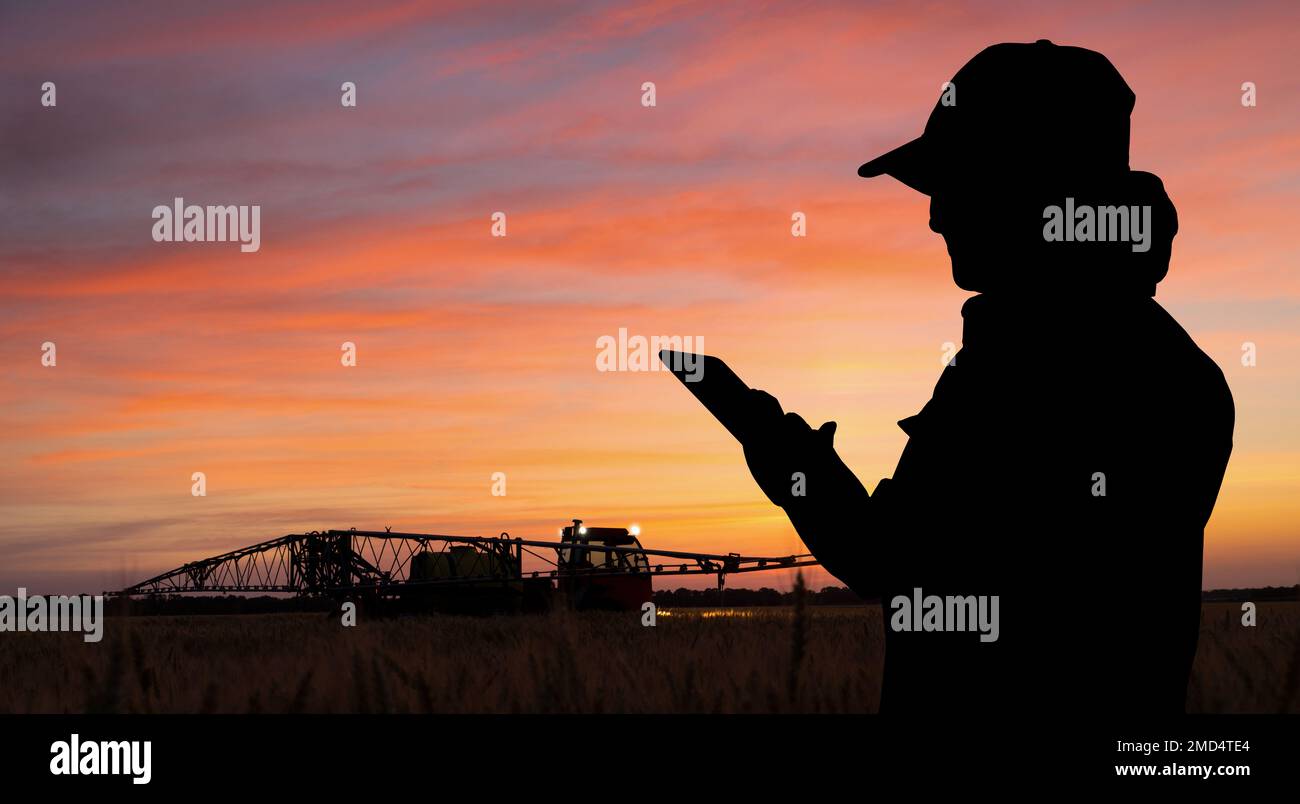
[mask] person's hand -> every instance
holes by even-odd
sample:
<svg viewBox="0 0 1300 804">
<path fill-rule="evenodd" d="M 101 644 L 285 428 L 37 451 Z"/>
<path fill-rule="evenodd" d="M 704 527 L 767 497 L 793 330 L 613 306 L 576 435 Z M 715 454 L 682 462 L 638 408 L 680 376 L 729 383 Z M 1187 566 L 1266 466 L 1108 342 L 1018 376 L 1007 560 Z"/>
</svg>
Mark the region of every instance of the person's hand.
<svg viewBox="0 0 1300 804">
<path fill-rule="evenodd" d="M 756 419 L 771 422 L 771 427 L 744 444 L 744 454 L 750 471 L 760 488 L 773 503 L 784 508 L 797 504 L 808 497 L 810 482 L 825 482 L 840 469 L 848 471 L 833 450 L 833 438 L 836 428 L 836 422 L 827 422 L 814 431 L 798 413 L 784 413 L 778 400 L 761 390 L 751 390 Z"/>
</svg>

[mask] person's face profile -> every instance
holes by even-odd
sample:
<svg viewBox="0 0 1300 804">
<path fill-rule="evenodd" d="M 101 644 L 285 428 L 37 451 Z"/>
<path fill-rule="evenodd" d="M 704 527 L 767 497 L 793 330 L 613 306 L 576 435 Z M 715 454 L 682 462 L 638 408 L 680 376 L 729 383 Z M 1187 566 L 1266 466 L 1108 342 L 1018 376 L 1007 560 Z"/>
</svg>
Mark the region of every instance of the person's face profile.
<svg viewBox="0 0 1300 804">
<path fill-rule="evenodd" d="M 930 196 L 929 229 L 943 237 L 951 261 L 953 280 L 962 289 L 974 292 L 985 292 L 1016 284 L 1031 264 L 1042 260 L 1042 205 L 1053 196 L 1031 178 L 1023 175 L 991 174 L 983 169 L 964 174 L 960 180 L 935 189 Z"/>
<path fill-rule="evenodd" d="M 943 237 L 951 261 L 953 280 L 962 290 L 981 291 L 987 289 L 984 274 L 987 266 L 993 262 L 989 253 L 989 242 L 993 229 L 998 228 L 998 222 L 987 205 L 981 205 L 975 195 L 956 188 L 947 188 L 931 194 L 929 228 Z"/>
</svg>

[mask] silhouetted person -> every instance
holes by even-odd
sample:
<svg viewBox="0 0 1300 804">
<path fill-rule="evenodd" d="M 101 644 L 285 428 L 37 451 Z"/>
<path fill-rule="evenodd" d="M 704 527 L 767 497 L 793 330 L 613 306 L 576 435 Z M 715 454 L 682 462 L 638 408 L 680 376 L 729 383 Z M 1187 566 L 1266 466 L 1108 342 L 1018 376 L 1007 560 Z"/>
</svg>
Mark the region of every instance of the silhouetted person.
<svg viewBox="0 0 1300 804">
<path fill-rule="evenodd" d="M 892 478 L 881 481 L 872 497 L 833 452 L 833 422 L 814 432 L 796 413 L 784 414 L 766 442 L 746 444 L 746 458 L 759 485 L 787 513 L 803 540 L 828 571 L 864 597 L 881 597 L 887 631 L 882 711 L 1182 711 L 1199 629 L 1203 534 L 1231 452 L 1233 401 L 1221 371 L 1152 297 L 1167 268 L 1177 215 L 1158 178 L 1128 167 L 1129 119 L 1135 96 L 1109 61 L 1098 53 L 1043 41 L 987 47 L 957 73 L 919 138 L 860 167 L 860 176 L 890 175 L 931 197 L 930 228 L 945 238 L 957 285 L 979 293 L 965 302 L 963 343 L 921 412 L 898 423 L 910 437 Z M 974 632 L 894 631 L 892 600 L 919 588 L 927 596 L 999 595 L 999 639 L 983 643 Z M 1126 233 L 1114 209 L 1106 210 L 1112 240 L 1100 241 L 1076 218 L 1068 241 L 1048 209 L 1138 206 Z M 806 496 L 792 496 L 794 472 L 804 472 Z M 780 415 L 779 402 L 756 390 L 756 402 Z M 1148 232 L 1140 230 L 1143 206 L 1150 206 Z"/>
</svg>

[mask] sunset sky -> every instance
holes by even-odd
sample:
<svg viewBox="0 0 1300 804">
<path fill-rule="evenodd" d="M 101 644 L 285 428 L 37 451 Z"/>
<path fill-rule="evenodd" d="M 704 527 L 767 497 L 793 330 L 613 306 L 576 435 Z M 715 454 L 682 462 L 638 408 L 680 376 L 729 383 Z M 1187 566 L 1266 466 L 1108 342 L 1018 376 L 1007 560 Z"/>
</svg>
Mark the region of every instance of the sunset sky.
<svg viewBox="0 0 1300 804">
<path fill-rule="evenodd" d="M 870 489 L 892 473 L 906 438 L 896 423 L 925 404 L 941 371 L 941 344 L 961 339 L 960 303 L 941 238 L 927 230 L 928 199 L 890 179 L 858 179 L 858 164 L 919 134 L 945 80 L 987 44 L 1044 38 L 1103 51 L 1136 91 L 1130 164 L 1161 176 L 1180 213 L 1172 266 L 1156 297 L 1223 368 L 1237 403 L 1235 449 L 1206 539 L 1205 588 L 1300 583 L 1300 284 L 1295 216 L 1300 210 L 1300 6 L 1294 3 L 729 3 L 197 3 L 0 3 L 0 543 L 0 593 L 113 590 L 185 562 L 288 533 L 335 527 L 549 538 L 572 517 L 607 526 L 640 523 L 648 547 L 780 555 L 804 550 L 782 513 L 761 496 L 733 439 L 666 373 L 598 373 L 596 340 L 605 334 L 688 335 L 813 423 L 838 420 L 838 449 Z M 236 244 L 153 243 L 151 209 L 180 195 L 190 204 L 261 204 L 261 251 L 242 254 Z M 786 575 L 734 578 L 732 585 L 789 587 Z M 490 237 L 491 213 L 508 214 L 508 237 Z M 807 214 L 808 237 L 790 237 L 792 212 Z M 342 82 L 357 84 L 357 108 L 340 106 Z M 358 366 L 340 365 L 342 342 L 357 344 Z M 57 84 L 57 107 L 40 106 L 43 82 Z M 194 471 L 207 473 L 207 497 L 190 495 Z M 1258 106 L 1241 106 L 1244 81 L 1258 85 Z M 57 344 L 57 367 L 40 365 L 44 341 Z M 640 105 L 644 81 L 656 83 L 657 107 Z M 492 496 L 492 472 L 506 472 L 507 496 Z M 1257 344 L 1257 366 L 1241 365 L 1245 341 Z"/>
</svg>

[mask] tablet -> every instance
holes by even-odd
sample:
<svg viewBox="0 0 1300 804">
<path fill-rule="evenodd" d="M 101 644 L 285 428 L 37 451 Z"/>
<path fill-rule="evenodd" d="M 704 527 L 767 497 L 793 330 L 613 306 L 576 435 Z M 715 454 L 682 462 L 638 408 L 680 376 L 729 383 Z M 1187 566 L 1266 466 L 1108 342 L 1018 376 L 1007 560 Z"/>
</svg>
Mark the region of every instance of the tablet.
<svg viewBox="0 0 1300 804">
<path fill-rule="evenodd" d="M 754 414 L 754 402 L 751 390 L 721 359 L 706 355 L 689 354 L 670 350 L 660 350 L 659 359 L 727 430 L 743 444 L 761 430 L 761 423 Z"/>
</svg>

